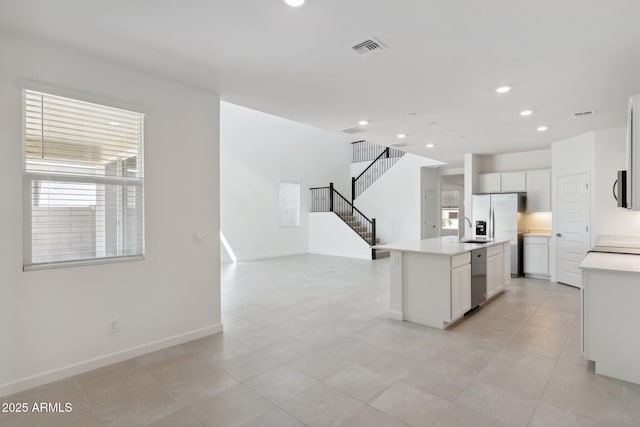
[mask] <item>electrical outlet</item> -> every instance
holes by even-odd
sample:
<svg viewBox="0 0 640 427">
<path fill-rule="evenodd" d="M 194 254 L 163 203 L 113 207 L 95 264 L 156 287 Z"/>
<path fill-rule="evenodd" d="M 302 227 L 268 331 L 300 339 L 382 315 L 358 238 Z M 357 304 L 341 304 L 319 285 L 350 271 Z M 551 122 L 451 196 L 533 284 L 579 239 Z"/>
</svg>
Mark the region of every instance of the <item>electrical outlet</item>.
<svg viewBox="0 0 640 427">
<path fill-rule="evenodd" d="M 108 333 L 112 334 L 120 331 L 120 327 L 119 320 L 117 319 L 113 319 L 108 322 Z"/>
</svg>

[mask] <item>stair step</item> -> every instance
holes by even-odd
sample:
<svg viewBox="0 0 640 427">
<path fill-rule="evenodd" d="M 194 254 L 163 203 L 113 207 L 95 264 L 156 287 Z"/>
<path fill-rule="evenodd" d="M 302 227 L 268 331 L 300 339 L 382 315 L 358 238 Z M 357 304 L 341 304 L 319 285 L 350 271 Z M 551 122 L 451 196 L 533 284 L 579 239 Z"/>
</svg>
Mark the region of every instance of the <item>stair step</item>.
<svg viewBox="0 0 640 427">
<path fill-rule="evenodd" d="M 390 250 L 386 249 L 376 249 L 376 259 L 385 258 L 390 257 Z"/>
</svg>

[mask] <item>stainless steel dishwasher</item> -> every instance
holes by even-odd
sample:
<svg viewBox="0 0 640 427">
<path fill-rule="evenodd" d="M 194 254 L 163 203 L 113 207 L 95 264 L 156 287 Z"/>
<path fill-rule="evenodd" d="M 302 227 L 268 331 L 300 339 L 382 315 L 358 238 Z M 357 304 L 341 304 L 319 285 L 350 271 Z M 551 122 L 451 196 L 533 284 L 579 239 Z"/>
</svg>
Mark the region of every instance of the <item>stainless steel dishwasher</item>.
<svg viewBox="0 0 640 427">
<path fill-rule="evenodd" d="M 471 309 L 477 308 L 480 304 L 486 300 L 487 284 L 487 248 L 482 248 L 471 251 Z"/>
</svg>

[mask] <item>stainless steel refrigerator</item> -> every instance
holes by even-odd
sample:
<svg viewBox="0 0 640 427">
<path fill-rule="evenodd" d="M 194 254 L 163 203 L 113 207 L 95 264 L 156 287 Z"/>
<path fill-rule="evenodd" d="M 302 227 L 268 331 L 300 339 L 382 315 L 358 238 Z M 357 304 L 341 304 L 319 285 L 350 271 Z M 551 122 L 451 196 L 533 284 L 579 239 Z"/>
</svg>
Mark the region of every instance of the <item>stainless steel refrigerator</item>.
<svg viewBox="0 0 640 427">
<path fill-rule="evenodd" d="M 526 193 L 502 193 L 498 194 L 489 194 L 473 195 L 472 208 L 475 233 L 476 237 L 485 237 L 497 240 L 509 240 L 511 244 L 511 273 L 513 277 L 521 276 L 523 272 L 523 236 L 526 226 L 525 221 Z"/>
</svg>

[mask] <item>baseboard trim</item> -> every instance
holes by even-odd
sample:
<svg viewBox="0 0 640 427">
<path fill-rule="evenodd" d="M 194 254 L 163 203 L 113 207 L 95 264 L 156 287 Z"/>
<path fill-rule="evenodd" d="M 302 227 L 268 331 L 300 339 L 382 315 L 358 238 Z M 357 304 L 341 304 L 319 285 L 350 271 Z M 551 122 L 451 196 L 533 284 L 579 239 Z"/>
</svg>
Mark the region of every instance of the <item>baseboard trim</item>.
<svg viewBox="0 0 640 427">
<path fill-rule="evenodd" d="M 548 275 L 536 274 L 532 274 L 528 273 L 524 275 L 526 276 L 524 277 L 531 278 L 550 281 L 550 276 Z"/>
<path fill-rule="evenodd" d="M 389 311 L 387 315 L 390 319 L 398 320 L 403 321 L 404 319 L 403 313 L 402 312 L 394 311 Z"/>
<path fill-rule="evenodd" d="M 0 384 L 0 397 L 6 396 L 86 372 L 166 348 L 211 335 L 219 333 L 223 331 L 223 326 L 221 322 L 217 324 L 209 326 L 147 343 L 94 358 L 72 364 L 59 368 L 26 377 L 13 381 Z"/>
<path fill-rule="evenodd" d="M 285 257 L 289 256 L 304 255 L 310 253 L 307 251 L 294 251 L 290 252 L 283 252 L 270 254 L 262 255 L 255 257 L 246 258 L 240 259 L 240 258 L 236 261 L 241 262 L 254 261 Z"/>
</svg>

